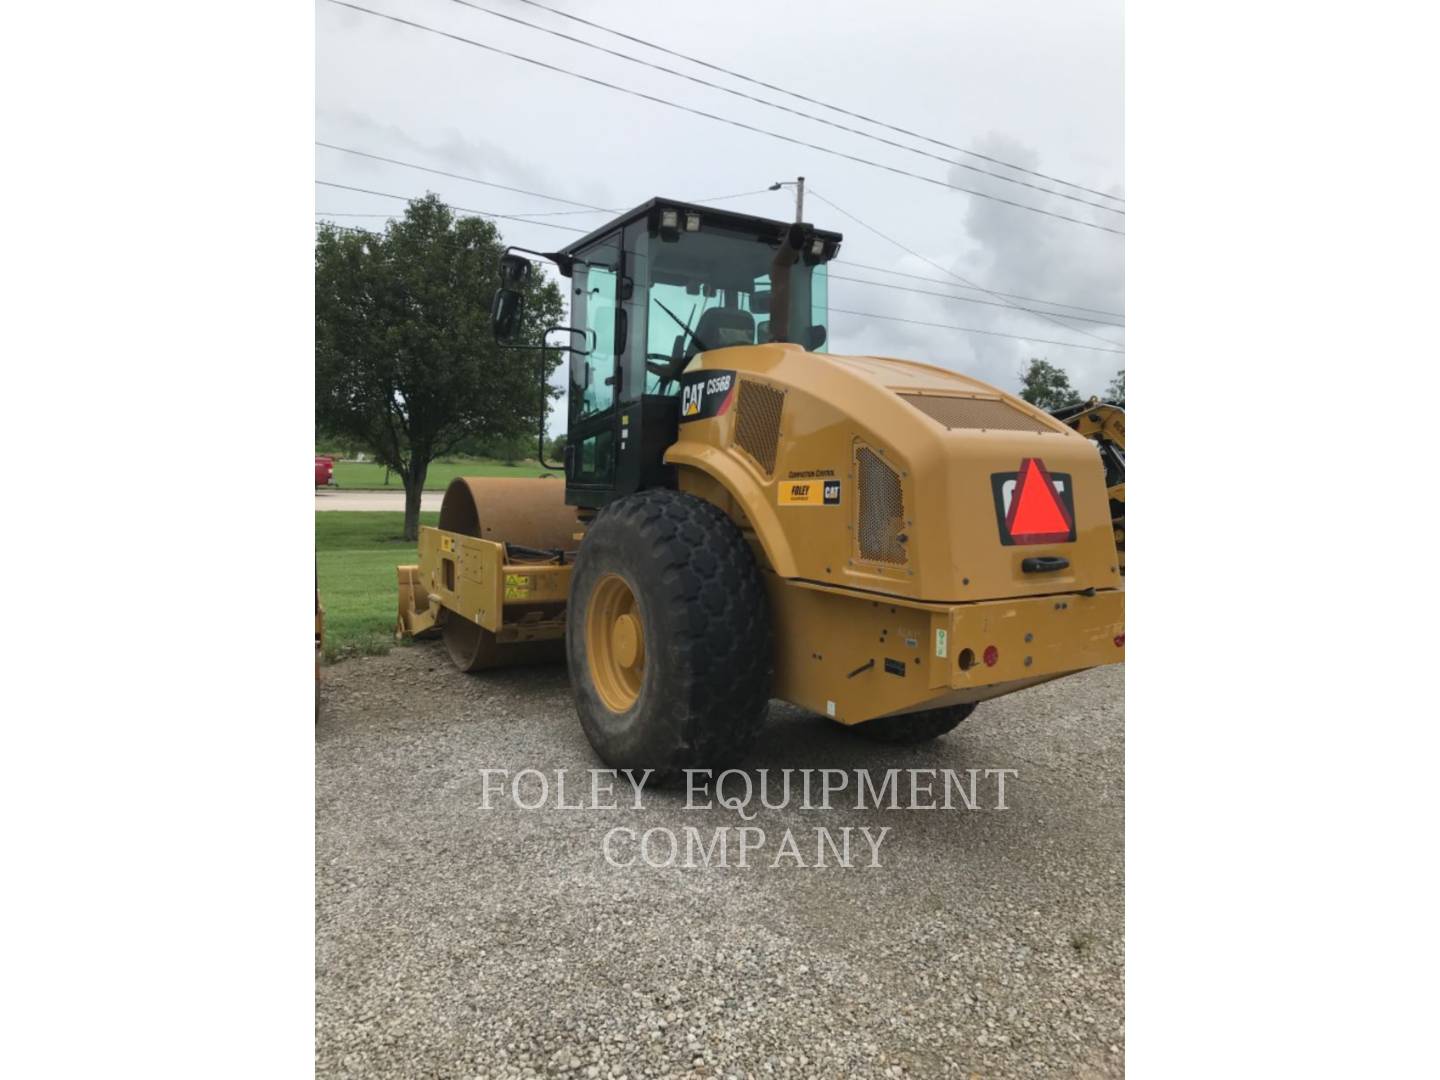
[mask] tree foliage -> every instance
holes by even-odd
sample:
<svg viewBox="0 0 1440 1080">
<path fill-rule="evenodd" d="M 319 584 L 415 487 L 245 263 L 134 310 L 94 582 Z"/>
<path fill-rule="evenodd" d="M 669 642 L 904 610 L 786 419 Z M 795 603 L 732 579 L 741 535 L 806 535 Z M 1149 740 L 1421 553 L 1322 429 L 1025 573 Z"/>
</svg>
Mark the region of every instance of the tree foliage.
<svg viewBox="0 0 1440 1080">
<path fill-rule="evenodd" d="M 1032 358 L 1029 368 L 1020 375 L 1022 388 L 1019 397 L 1041 409 L 1051 410 L 1079 403 L 1083 400 L 1071 385 L 1068 374 L 1062 369 L 1042 359 Z"/>
<path fill-rule="evenodd" d="M 1118 370 L 1116 374 L 1106 388 L 1104 399 L 1119 405 L 1123 407 L 1125 399 L 1125 371 L 1123 368 Z"/>
<path fill-rule="evenodd" d="M 548 378 L 563 354 L 503 349 L 494 342 L 489 313 L 504 245 L 496 225 L 477 217 L 458 218 L 433 194 L 411 202 L 402 219 L 388 222 L 384 234 L 322 226 L 316 240 L 316 429 L 367 446 L 379 462 L 398 473 L 406 487 L 406 538 L 417 536 L 420 499 L 429 462 L 470 442 L 516 445 L 528 434 L 534 446 L 540 424 L 542 384 L 549 398 Z M 538 345 L 546 327 L 562 321 L 560 290 L 539 275 L 531 275 L 518 342 Z M 546 369 L 543 384 L 540 368 L 542 354 Z"/>
</svg>

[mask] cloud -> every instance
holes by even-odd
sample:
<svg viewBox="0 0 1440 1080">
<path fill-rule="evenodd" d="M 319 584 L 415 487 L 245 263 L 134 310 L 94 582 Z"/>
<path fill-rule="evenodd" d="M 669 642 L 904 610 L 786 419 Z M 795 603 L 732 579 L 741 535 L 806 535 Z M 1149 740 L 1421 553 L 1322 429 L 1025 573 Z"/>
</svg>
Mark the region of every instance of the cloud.
<svg viewBox="0 0 1440 1080">
<path fill-rule="evenodd" d="M 694 198 L 762 189 L 775 179 L 804 175 L 814 189 L 945 268 L 997 290 L 1123 312 L 1123 238 L 1005 206 L 633 98 L 424 33 L 324 4 L 317 14 L 317 138 L 602 207 L 632 206 L 655 194 Z M 943 4 L 884 14 L 862 0 L 834 0 L 820 21 L 806 5 L 770 5 L 766 30 L 733 49 L 734 13 L 720 8 L 690 8 L 679 22 L 663 0 L 591 0 L 585 16 L 946 141 L 1105 189 L 1121 176 L 1121 8 L 1110 0 L 1032 10 L 1026 2 L 979 10 Z M 748 103 L 453 5 L 434 5 L 419 21 L 706 111 L 939 178 L 947 166 Z M 1068 369 L 1081 392 L 1101 391 L 1124 357 L 835 312 L 829 337 L 832 351 L 894 356 L 939 364 L 1014 390 L 1027 359 L 1039 355 Z M 1099 345 L 1079 330 L 1121 340 L 1122 331 L 1078 322 L 1070 328 L 1007 309 L 836 280 L 830 305 L 932 323 Z M 503 213 L 574 209 L 528 196 L 317 149 L 318 178 L 411 196 L 430 190 L 459 205 Z M 984 298 L 946 283 L 943 270 L 901 252 L 818 201 L 805 207 L 810 221 L 846 233 L 837 275 Z M 1077 216 L 1125 219 L 957 168 L 950 182 Z M 400 203 L 326 188 L 316 202 L 333 213 L 399 212 Z M 569 235 L 550 226 L 505 221 L 506 242 L 547 249 Z M 777 218 L 790 215 L 789 190 L 728 201 L 728 207 Z M 942 280 L 933 284 L 845 266 L 849 259 Z M 549 218 L 551 224 L 596 227 L 606 215 Z M 522 17 L 571 31 L 576 28 L 526 8 Z M 794 41 L 807 42 L 797 63 Z"/>
<path fill-rule="evenodd" d="M 992 291 L 1039 298 L 1111 312 L 1124 312 L 1124 237 L 973 196 L 956 194 L 966 205 L 962 218 L 964 232 L 974 245 L 947 267 Z M 1083 393 L 1098 392 L 1124 363 L 1124 356 L 977 336 L 973 348 L 979 376 L 1009 386 L 1031 355 L 1045 357 L 1070 373 L 1073 384 Z M 1078 344 L 1124 346 L 1123 330 L 1087 323 L 1074 316 L 1081 315 L 1013 299 L 1013 303 L 1054 312 L 1049 319 L 1002 308 L 963 305 L 970 325 Z M 1125 217 L 1054 195 L 980 176 L 968 170 L 952 168 L 949 182 L 985 191 L 1054 212 L 1123 229 Z M 978 152 L 1044 172 L 1039 155 L 1031 147 L 994 132 L 975 144 Z M 1028 181 L 1102 204 L 1108 200 L 1016 173 Z"/>
</svg>

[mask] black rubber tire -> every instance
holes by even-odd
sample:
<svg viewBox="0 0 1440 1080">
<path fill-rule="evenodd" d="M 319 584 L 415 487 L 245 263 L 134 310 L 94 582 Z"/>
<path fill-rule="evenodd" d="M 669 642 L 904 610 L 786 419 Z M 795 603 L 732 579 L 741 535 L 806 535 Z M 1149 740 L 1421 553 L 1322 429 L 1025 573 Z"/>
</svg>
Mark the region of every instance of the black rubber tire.
<svg viewBox="0 0 1440 1080">
<path fill-rule="evenodd" d="M 748 751 L 766 715 L 773 677 L 773 646 L 768 601 L 752 552 L 736 526 L 719 508 L 693 496 L 668 489 L 652 489 L 619 499 L 602 510 L 585 535 L 572 578 L 566 637 L 568 664 L 580 722 L 597 755 L 611 768 L 656 771 L 650 783 L 665 783 L 684 769 L 723 769 L 738 763 Z M 644 632 L 645 662 L 638 699 L 624 713 L 611 712 L 595 688 L 586 648 L 586 628 L 590 597 L 597 582 L 610 573 L 622 577 L 633 592 Z"/>
<path fill-rule="evenodd" d="M 850 730 L 873 741 L 897 744 L 915 744 L 932 740 L 948 733 L 970 716 L 977 706 L 973 703 L 938 708 L 874 719 L 852 726 Z"/>
</svg>

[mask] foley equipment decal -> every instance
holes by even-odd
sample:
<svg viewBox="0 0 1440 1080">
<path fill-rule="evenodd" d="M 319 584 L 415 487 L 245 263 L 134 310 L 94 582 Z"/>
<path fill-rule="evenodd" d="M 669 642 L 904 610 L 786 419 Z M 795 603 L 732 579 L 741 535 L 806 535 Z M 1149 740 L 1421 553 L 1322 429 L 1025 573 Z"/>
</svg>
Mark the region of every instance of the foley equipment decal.
<svg viewBox="0 0 1440 1080">
<path fill-rule="evenodd" d="M 837 479 L 823 480 L 781 481 L 777 486 L 777 497 L 779 505 L 792 506 L 838 506 L 841 502 L 841 481 Z"/>
</svg>

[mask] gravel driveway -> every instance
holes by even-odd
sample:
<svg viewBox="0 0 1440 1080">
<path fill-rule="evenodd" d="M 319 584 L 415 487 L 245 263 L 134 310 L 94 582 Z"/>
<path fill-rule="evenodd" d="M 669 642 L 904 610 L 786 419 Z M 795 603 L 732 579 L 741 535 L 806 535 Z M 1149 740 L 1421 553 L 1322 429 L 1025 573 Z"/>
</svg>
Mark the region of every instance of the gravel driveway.
<svg viewBox="0 0 1440 1080">
<path fill-rule="evenodd" d="M 481 769 L 565 771 L 589 799 L 589 769 L 599 767 L 579 727 L 563 667 L 468 675 L 453 671 L 438 644 L 426 643 L 327 668 L 317 739 L 317 1063 L 319 1076 L 429 1077 L 1120 1076 L 1123 1070 L 1123 668 L 1103 668 L 982 705 L 960 729 L 926 748 L 880 747 L 779 702 L 749 765 L 753 770 L 883 770 L 1009 769 L 1003 811 L 983 776 L 977 810 L 855 809 L 853 794 L 826 813 L 792 804 L 744 822 L 728 809 L 687 810 L 685 791 L 646 792 L 637 811 L 623 777 L 616 786 L 617 809 L 575 809 L 520 809 L 505 775 L 493 774 L 488 811 Z M 805 860 L 814 859 L 815 827 L 888 829 L 875 868 L 866 854 L 851 868 L 772 865 L 773 840 L 742 867 L 647 867 L 624 833 L 607 863 L 602 846 L 616 827 L 681 835 L 744 825 L 797 836 Z"/>
</svg>

